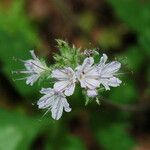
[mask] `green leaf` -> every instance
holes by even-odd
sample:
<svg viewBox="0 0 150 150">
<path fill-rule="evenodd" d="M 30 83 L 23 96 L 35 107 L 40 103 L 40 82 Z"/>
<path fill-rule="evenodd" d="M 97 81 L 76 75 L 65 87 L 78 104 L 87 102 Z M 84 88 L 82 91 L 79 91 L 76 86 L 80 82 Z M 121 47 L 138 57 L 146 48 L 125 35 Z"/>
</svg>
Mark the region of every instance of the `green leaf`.
<svg viewBox="0 0 150 150">
<path fill-rule="evenodd" d="M 8 150 L 16 150 L 18 146 L 18 142 L 19 144 L 23 139 L 22 133 L 17 129 L 19 128 L 15 128 L 17 127 L 10 125 L 6 125 L 8 126 L 2 127 L 0 125 L 0 142 L 1 140 L 0 145 L 0 149 L 5 150 L 3 149 Z"/>
<path fill-rule="evenodd" d="M 2 65 L 1 69 L 8 79 L 19 92 L 24 96 L 25 96 L 32 93 L 31 92 L 36 88 L 30 88 L 26 86 L 24 81 L 15 82 L 14 83 L 12 78 L 20 78 L 20 76 L 16 76 L 11 73 L 14 70 L 23 69 L 24 67 L 22 63 L 18 61 L 19 62 L 15 62 L 12 57 L 23 59 L 23 60 L 32 58 L 31 57 L 29 51 L 38 45 L 39 47 L 39 40 L 36 31 L 31 26 L 30 22 L 27 18 L 24 11 L 24 2 L 23 0 L 17 1 L 19 0 L 16 0 L 12 2 L 12 5 L 7 11 L 0 7 L 0 56 L 0 60 Z"/>
<path fill-rule="evenodd" d="M 119 18 L 122 22 L 126 23 L 126 25 L 130 28 L 135 32 L 136 32 L 138 37 L 138 41 L 142 49 L 142 51 L 150 56 L 150 50 L 149 52 L 150 42 L 150 27 L 149 29 L 150 23 L 150 5 L 150 1 L 146 1 L 130 0 L 107 0 L 112 6 L 113 7 L 115 12 Z"/>
<path fill-rule="evenodd" d="M 64 143 L 61 149 L 62 150 L 86 150 L 85 146 L 82 140 L 78 137 L 71 135 L 67 135 L 64 141 Z"/>
<path fill-rule="evenodd" d="M 144 50 L 143 54 L 144 52 L 146 57 L 148 54 L 148 59 L 150 56 L 150 27 L 147 31 L 145 28 L 145 31 L 140 34 L 139 41 L 141 47 L 140 47 L 142 51 Z"/>
<path fill-rule="evenodd" d="M 149 28 L 150 19 L 149 10 L 150 6 L 150 2 L 149 1 L 141 2 L 143 1 L 131 0 L 107 0 L 113 7 L 117 15 L 120 19 L 126 23 L 133 29 L 139 32 L 144 32 L 142 31 L 146 29 L 144 28 Z"/>
<path fill-rule="evenodd" d="M 29 117 L 25 115 L 21 114 L 19 114 L 16 112 L 10 112 L 0 109 L 0 116 L 1 120 L 0 127 L 0 141 L 1 139 L 0 145 L 0 149 L 11 150 L 18 150 L 22 149 L 25 150 L 29 149 L 33 141 L 40 132 L 46 128 L 47 123 L 48 122 L 43 120 L 42 122 L 39 122 L 37 117 Z"/>
<path fill-rule="evenodd" d="M 110 96 L 109 95 L 110 100 L 114 101 L 115 102 L 126 104 L 131 103 L 131 104 L 137 102 L 138 98 L 138 89 L 137 91 L 135 84 L 134 86 L 134 82 L 133 82 L 126 80 L 122 82 L 125 82 L 121 85 L 119 86 L 121 87 L 113 88 L 111 89 Z"/>
<path fill-rule="evenodd" d="M 137 47 L 129 47 L 125 53 L 123 53 L 123 57 L 124 56 L 128 59 L 126 60 L 127 62 L 127 67 L 133 72 L 137 72 L 141 69 L 143 61 L 145 58 L 143 55 L 142 51 Z"/>
<path fill-rule="evenodd" d="M 110 126 L 101 128 L 101 130 L 100 128 L 98 132 L 97 130 L 96 136 L 97 134 L 97 139 L 100 145 L 102 145 L 105 150 L 132 150 L 135 145 L 135 141 L 133 139 L 129 134 L 126 129 L 126 125 L 122 123 L 113 123 L 115 124 L 110 124 Z"/>
</svg>

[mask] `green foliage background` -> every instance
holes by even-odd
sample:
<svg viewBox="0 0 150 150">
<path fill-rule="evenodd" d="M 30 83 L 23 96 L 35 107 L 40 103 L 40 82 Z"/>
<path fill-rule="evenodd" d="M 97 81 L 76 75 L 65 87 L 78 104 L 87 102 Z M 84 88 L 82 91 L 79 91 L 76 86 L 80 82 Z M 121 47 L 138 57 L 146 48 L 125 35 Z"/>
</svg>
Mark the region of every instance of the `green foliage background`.
<svg viewBox="0 0 150 150">
<path fill-rule="evenodd" d="M 46 0 L 53 6 L 49 8 L 52 13 L 42 17 L 37 15 L 30 16 L 27 12 L 27 5 L 31 5 L 24 0 L 15 0 L 7 2 L 10 3 L 6 8 L 4 1 L 0 1 L 0 91 L 0 150 L 26 150 L 30 149 L 51 150 L 82 150 L 91 149 L 95 150 L 99 149 L 110 150 L 131 150 L 138 146 L 137 138 L 131 131 L 135 131 L 134 124 L 144 123 L 139 120 L 133 124 L 136 113 L 127 109 L 140 103 L 149 107 L 149 102 L 145 101 L 149 98 L 150 69 L 149 65 L 150 55 L 150 2 L 139 0 L 107 0 L 103 2 L 105 7 L 111 8 L 104 11 L 96 11 L 100 9 L 104 6 L 97 2 L 91 2 L 82 1 L 78 3 L 74 2 L 69 5 L 76 6 L 80 10 L 70 12 L 70 7 L 67 2 L 61 0 L 53 2 Z M 42 118 L 43 112 L 38 110 L 35 102 L 39 97 L 39 92 L 40 86 L 36 85 L 32 87 L 25 85 L 24 81 L 13 81 L 13 78 L 19 78 L 11 74 L 12 70 L 20 69 L 24 66 L 19 62 L 13 60 L 13 57 L 24 59 L 30 59 L 29 50 L 36 49 L 39 55 L 45 57 L 48 63 L 54 63 L 52 57 L 58 50 L 55 46 L 55 38 L 67 39 L 69 42 L 81 47 L 88 47 L 86 48 L 97 47 L 100 49 L 100 53 L 105 52 L 111 57 L 115 57 L 123 63 L 122 72 L 127 73 L 120 77 L 123 81 L 122 86 L 113 89 L 109 92 L 102 93 L 100 101 L 101 105 L 99 107 L 94 101 L 85 106 L 85 99 L 78 87 L 74 96 L 70 98 L 70 102 L 73 109 L 71 113 L 64 114 L 61 120 L 57 122 L 51 119 L 50 114 Z M 63 21 L 61 26 L 56 28 L 54 23 L 58 24 L 58 13 Z M 131 35 L 134 37 L 134 40 L 130 39 L 125 40 L 123 39 Z M 108 102 L 102 102 L 104 96 Z M 56 59 L 62 59 L 57 55 L 55 55 Z M 48 29 L 44 32 L 42 26 Z M 76 58 L 69 58 L 73 61 L 76 61 Z M 113 18 L 110 14 L 107 16 L 108 12 L 113 14 Z M 140 106 L 138 111 L 142 114 Z M 46 40 L 45 36 L 51 36 Z M 42 37 L 42 32 L 46 35 Z M 53 12 L 56 15 L 53 18 Z M 50 20 L 49 25 L 47 20 Z M 51 46 L 46 47 L 48 44 Z M 78 29 L 79 31 L 75 34 Z"/>
</svg>

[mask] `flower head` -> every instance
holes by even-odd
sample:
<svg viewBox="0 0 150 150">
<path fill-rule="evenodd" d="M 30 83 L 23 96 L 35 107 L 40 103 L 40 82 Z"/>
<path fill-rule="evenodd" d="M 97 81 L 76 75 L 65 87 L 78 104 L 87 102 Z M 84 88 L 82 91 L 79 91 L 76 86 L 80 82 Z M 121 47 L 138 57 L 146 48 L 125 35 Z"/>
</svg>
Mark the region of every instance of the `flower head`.
<svg viewBox="0 0 150 150">
<path fill-rule="evenodd" d="M 113 61 L 109 63 L 106 63 L 107 59 L 107 55 L 105 54 L 101 57 L 99 63 L 94 63 L 94 57 L 96 60 L 99 56 L 99 53 L 94 50 L 86 49 L 82 54 L 79 47 L 78 49 L 73 45 L 71 48 L 67 42 L 61 40 L 57 40 L 57 46 L 60 52 L 59 54 L 55 54 L 53 57 L 55 61 L 55 65 L 51 64 L 49 67 L 36 56 L 33 50 L 30 51 L 32 58 L 28 60 L 20 60 L 24 63 L 25 69 L 20 71 L 14 71 L 17 73 L 22 73 L 26 75 L 25 78 L 20 79 L 26 79 L 26 84 L 31 85 L 31 86 L 39 79 L 50 79 L 50 82 L 46 83 L 54 83 L 52 88 L 42 88 L 40 92 L 43 96 L 38 100 L 37 104 L 39 109 L 47 109 L 46 113 L 50 111 L 53 119 L 58 120 L 62 117 L 63 111 L 70 112 L 71 110 L 69 103 L 67 101 L 66 97 L 73 94 L 75 90 L 75 86 L 77 82 L 81 85 L 79 86 L 84 89 L 83 93 L 86 99 L 86 103 L 87 105 L 91 97 L 95 97 L 97 103 L 99 104 L 98 97 L 96 97 L 99 89 L 102 84 L 106 90 L 110 90 L 110 87 L 116 87 L 120 85 L 122 81 L 116 77 L 117 73 L 121 67 L 121 63 L 117 61 Z M 79 62 L 84 58 L 82 57 L 86 57 L 81 65 Z M 42 78 L 47 77 L 48 78 Z"/>
<path fill-rule="evenodd" d="M 28 84 L 32 86 L 40 77 L 42 73 L 48 70 L 48 68 L 45 63 L 42 63 L 36 56 L 33 50 L 31 51 L 30 52 L 33 59 L 23 61 L 24 63 L 24 67 L 25 65 L 26 70 L 20 71 L 17 72 L 21 73 L 29 75 L 23 79 L 26 79 L 26 83 L 28 86 Z"/>
<path fill-rule="evenodd" d="M 99 87 L 100 84 L 99 79 L 99 75 L 96 67 L 94 65 L 93 67 L 94 59 L 91 57 L 87 58 L 86 58 L 83 63 L 83 64 L 77 67 L 76 70 L 76 76 L 80 83 L 82 88 L 83 88 L 87 89 L 87 93 L 89 97 L 90 96 L 93 97 L 97 95 L 96 88 Z"/>
<path fill-rule="evenodd" d="M 118 71 L 121 67 L 121 63 L 117 61 L 113 61 L 109 63 L 106 64 L 107 59 L 107 55 L 105 54 L 104 53 L 100 60 L 99 64 L 97 66 L 99 74 L 100 82 L 105 88 L 106 90 L 110 90 L 110 87 L 108 86 L 116 87 L 118 86 L 123 82 L 120 80 L 116 77 L 115 76 Z"/>
<path fill-rule="evenodd" d="M 67 111 L 65 112 L 70 112 L 71 110 L 71 109 L 68 102 L 67 103 L 67 99 L 66 99 L 64 94 L 61 92 L 57 92 L 53 89 L 49 88 L 41 88 L 43 89 L 39 92 L 42 94 L 46 94 L 42 97 L 41 97 L 37 103 L 37 104 L 40 110 L 41 109 L 48 109 L 49 112 L 50 110 L 52 114 L 52 118 L 56 120 L 60 119 L 63 113 L 63 110 Z"/>
<path fill-rule="evenodd" d="M 68 96 L 72 95 L 74 91 L 75 87 L 76 77 L 74 71 L 73 72 L 72 68 L 68 67 L 68 68 L 61 69 L 57 69 L 52 71 L 52 77 L 53 77 L 58 80 L 54 85 L 54 89 L 59 92 L 64 92 L 65 95 Z"/>
</svg>

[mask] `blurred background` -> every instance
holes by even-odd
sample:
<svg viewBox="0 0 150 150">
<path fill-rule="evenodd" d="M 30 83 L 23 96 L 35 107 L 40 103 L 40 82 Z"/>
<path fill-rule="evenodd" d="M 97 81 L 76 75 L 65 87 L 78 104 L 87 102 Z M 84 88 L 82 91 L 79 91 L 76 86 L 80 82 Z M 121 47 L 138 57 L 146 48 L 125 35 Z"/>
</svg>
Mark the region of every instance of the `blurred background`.
<svg viewBox="0 0 150 150">
<path fill-rule="evenodd" d="M 55 0 L 0 0 L 0 150 L 150 150 L 150 62 L 150 0 Z M 23 68 L 23 65 L 12 58 L 30 59 L 30 54 L 28 50 L 35 49 L 37 55 L 46 59 L 49 64 L 54 63 L 53 54 L 59 52 L 55 45 L 57 37 L 74 44 L 78 47 L 85 48 L 97 48 L 101 54 L 104 52 L 112 59 L 116 58 L 124 64 L 122 70 L 125 74 L 121 75 L 120 78 L 124 82 L 121 86 L 101 94 L 104 98 L 100 99 L 100 106 L 93 101 L 85 107 L 85 100 L 80 90 L 76 89 L 76 94 L 70 98 L 69 102 L 72 108 L 71 113 L 64 113 L 62 118 L 58 121 L 52 120 L 50 112 L 44 117 L 41 117 L 45 112 L 37 109 L 36 102 L 40 97 L 39 91 L 41 86 L 36 85 L 32 87 L 25 85 L 25 81 L 14 81 L 13 78 L 18 78 L 21 76 L 12 74 L 11 71 Z"/>
</svg>

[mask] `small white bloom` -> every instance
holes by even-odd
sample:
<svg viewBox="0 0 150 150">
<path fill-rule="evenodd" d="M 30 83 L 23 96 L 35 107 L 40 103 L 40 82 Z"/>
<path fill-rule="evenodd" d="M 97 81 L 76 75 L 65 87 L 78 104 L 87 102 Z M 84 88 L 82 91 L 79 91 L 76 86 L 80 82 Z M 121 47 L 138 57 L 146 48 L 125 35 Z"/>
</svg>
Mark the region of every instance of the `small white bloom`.
<svg viewBox="0 0 150 150">
<path fill-rule="evenodd" d="M 70 112 L 71 110 L 71 109 L 68 102 L 67 103 L 67 99 L 66 99 L 64 94 L 60 92 L 56 92 L 54 89 L 48 88 L 41 88 L 43 89 L 39 92 L 42 94 L 46 94 L 42 97 L 41 97 L 37 103 L 37 104 L 40 110 L 41 109 L 48 109 L 49 112 L 50 110 L 52 114 L 52 118 L 56 120 L 60 119 L 62 115 L 64 109 L 66 112 Z"/>
<path fill-rule="evenodd" d="M 74 91 L 75 87 L 76 77 L 74 71 L 73 72 L 72 68 L 68 67 L 68 68 L 61 69 L 57 69 L 52 71 L 52 77 L 53 77 L 58 80 L 54 85 L 54 89 L 59 92 L 64 92 L 65 95 L 68 96 L 72 95 Z"/>
<path fill-rule="evenodd" d="M 92 97 L 97 95 L 96 88 L 99 87 L 100 84 L 99 79 L 99 75 L 96 67 L 94 65 L 93 67 L 94 59 L 91 57 L 87 58 L 86 58 L 83 63 L 83 64 L 77 67 L 76 70 L 76 76 L 80 83 L 82 88 L 86 88 L 87 89 L 87 93 L 89 97 L 90 96 Z"/>
<path fill-rule="evenodd" d="M 97 67 L 98 69 L 100 79 L 100 83 L 104 86 L 106 90 L 110 90 L 110 87 L 108 86 L 116 87 L 118 86 L 123 82 L 120 80 L 116 77 L 115 76 L 118 71 L 121 67 L 121 63 L 117 61 L 113 61 L 109 63 L 105 64 L 107 60 L 107 55 L 105 54 L 103 54 Z"/>
<path fill-rule="evenodd" d="M 26 79 L 26 84 L 28 84 L 32 86 L 39 78 L 44 71 L 48 70 L 47 66 L 45 65 L 47 64 L 42 63 L 36 56 L 33 50 L 31 51 L 30 52 L 33 59 L 28 60 L 24 61 L 23 60 L 26 70 L 22 71 L 18 71 L 19 73 L 23 73 L 29 75 L 23 79 Z"/>
</svg>

